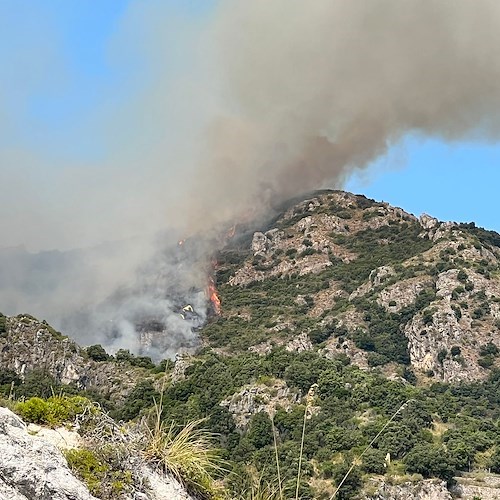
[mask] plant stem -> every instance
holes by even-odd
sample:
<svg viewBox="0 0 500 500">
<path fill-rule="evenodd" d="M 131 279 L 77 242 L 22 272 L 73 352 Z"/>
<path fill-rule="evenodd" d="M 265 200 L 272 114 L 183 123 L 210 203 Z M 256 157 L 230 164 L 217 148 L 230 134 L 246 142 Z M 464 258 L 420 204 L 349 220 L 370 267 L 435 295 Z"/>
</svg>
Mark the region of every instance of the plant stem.
<svg viewBox="0 0 500 500">
<path fill-rule="evenodd" d="M 295 500 L 298 500 L 300 482 L 301 470 L 302 459 L 303 453 L 303 448 L 305 435 L 305 431 L 308 409 L 308 405 L 306 405 L 306 407 L 304 411 L 304 416 L 302 433 L 300 451 L 299 457 L 298 472 L 297 478 L 296 491 Z"/>
<path fill-rule="evenodd" d="M 280 467 L 278 452 L 276 435 L 276 431 L 274 423 L 274 416 L 271 416 L 271 419 L 273 435 L 274 443 L 275 455 L 277 470 L 278 480 L 278 484 L 280 496 L 280 500 L 283 500 L 282 484 L 281 480 Z"/>
</svg>

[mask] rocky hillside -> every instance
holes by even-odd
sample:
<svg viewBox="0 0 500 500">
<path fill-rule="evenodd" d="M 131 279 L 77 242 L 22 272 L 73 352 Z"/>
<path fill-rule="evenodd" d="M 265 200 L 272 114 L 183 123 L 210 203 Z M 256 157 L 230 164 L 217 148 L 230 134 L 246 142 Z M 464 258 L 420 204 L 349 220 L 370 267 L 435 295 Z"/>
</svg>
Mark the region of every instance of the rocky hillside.
<svg viewBox="0 0 500 500">
<path fill-rule="evenodd" d="M 111 357 L 98 346 L 82 349 L 45 324 L 25 315 L 14 318 L 0 317 L 0 388 L 6 397 L 50 396 L 51 386 L 68 394 L 78 393 L 99 401 L 117 420 L 140 421 L 162 395 L 164 423 L 200 420 L 215 434 L 230 471 L 221 478 L 229 499 L 245 499 L 257 482 L 274 485 L 281 478 L 284 498 L 296 498 L 296 478 L 300 475 L 299 496 L 303 499 L 329 499 L 341 483 L 337 498 L 497 498 L 499 491 L 500 449 L 500 235 L 468 224 L 443 223 L 427 215 L 417 218 L 403 210 L 343 191 L 322 191 L 288 204 L 277 216 L 250 233 L 239 229 L 216 257 L 216 282 L 222 305 L 220 316 L 213 316 L 201 330 L 202 346 L 199 351 L 156 366 L 148 359 L 121 351 Z M 341 480 L 354 461 L 355 465 L 345 482 Z"/>
<path fill-rule="evenodd" d="M 84 349 L 67 337 L 52 328 L 47 322 L 38 320 L 26 313 L 15 317 L 0 316 L 0 366 L 3 371 L 5 380 L 0 380 L 0 384 L 8 382 L 10 372 L 16 379 L 41 384 L 44 376 L 47 383 L 71 386 L 77 391 L 94 391 L 114 400 L 123 400 L 138 382 L 146 378 L 149 372 L 142 367 L 154 367 L 149 358 L 135 357 L 127 351 L 121 351 L 112 359 L 100 347 Z"/>
<path fill-rule="evenodd" d="M 451 382 L 485 379 L 493 367 L 499 366 L 500 326 L 500 235 L 466 224 L 442 223 L 426 214 L 418 218 L 399 209 L 344 192 L 322 192 L 289 208 L 268 227 L 253 234 L 251 244 L 221 251 L 218 275 L 223 304 L 223 318 L 206 329 L 206 335 L 213 345 L 266 352 L 274 345 L 283 345 L 292 350 L 321 349 L 325 356 L 347 355 L 355 364 L 363 368 L 386 365 L 391 362 L 407 365 L 421 378 Z M 238 335 L 232 338 L 223 336 L 227 323 L 238 329 Z"/>
</svg>

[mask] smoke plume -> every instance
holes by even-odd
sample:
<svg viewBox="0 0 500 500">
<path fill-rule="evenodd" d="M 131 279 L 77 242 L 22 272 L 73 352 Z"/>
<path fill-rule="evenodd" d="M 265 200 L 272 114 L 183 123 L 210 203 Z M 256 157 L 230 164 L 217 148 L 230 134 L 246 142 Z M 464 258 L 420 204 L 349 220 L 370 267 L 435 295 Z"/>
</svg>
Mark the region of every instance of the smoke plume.
<svg viewBox="0 0 500 500">
<path fill-rule="evenodd" d="M 109 51 L 115 65 L 125 64 L 128 55 L 143 59 L 151 78 L 141 81 L 140 92 L 126 101 L 93 113 L 82 128 L 89 142 L 104 143 L 105 155 L 50 173 L 51 196 L 24 184 L 29 175 L 19 176 L 19 161 L 10 172 L 10 183 L 20 187 L 16 194 L 18 203 L 7 203 L 9 217 L 1 221 L 7 244 L 21 243 L 24 235 L 32 247 L 62 244 L 67 248 L 125 239 L 132 250 L 112 253 L 116 273 L 98 274 L 108 266 L 94 254 L 88 258 L 84 275 L 76 265 L 57 279 L 71 277 L 76 293 L 70 302 L 64 286 L 23 298 L 8 290 L 10 311 L 29 310 L 33 302 L 53 320 L 61 310 L 76 311 L 83 298 L 81 291 L 94 286 L 97 293 L 84 306 L 106 317 L 121 316 L 111 307 L 117 290 L 134 283 L 126 301 L 127 310 L 166 311 L 165 325 L 175 313 L 166 292 L 179 277 L 179 262 L 170 257 L 174 243 L 158 245 L 154 235 L 166 228 L 185 238 L 251 215 L 257 216 L 287 198 L 319 187 L 340 187 L 353 170 L 365 168 L 408 134 L 437 137 L 450 141 L 467 140 L 498 141 L 500 134 L 500 4 L 495 0 L 383 0 L 354 2 L 349 0 L 219 0 L 210 12 L 194 18 L 172 13 L 164 2 L 135 2 L 125 14 Z M 144 292 L 144 276 L 156 276 L 151 264 L 159 260 L 169 269 L 154 287 L 162 292 Z M 201 278 L 187 280 L 194 300 L 200 302 Z M 21 167 L 29 172 L 35 163 L 28 151 L 23 151 Z M 196 263 L 213 249 L 205 242 L 197 252 Z M 92 340 L 102 340 L 99 327 L 92 327 Z M 38 169 L 47 169 L 48 161 L 37 157 Z M 12 159 L 13 151 L 2 151 L 2 158 Z M 28 271 L 19 265 L 17 280 Z M 204 319 L 206 312 L 203 305 L 197 305 Z M 6 303 L 5 288 L 0 295 Z"/>
</svg>

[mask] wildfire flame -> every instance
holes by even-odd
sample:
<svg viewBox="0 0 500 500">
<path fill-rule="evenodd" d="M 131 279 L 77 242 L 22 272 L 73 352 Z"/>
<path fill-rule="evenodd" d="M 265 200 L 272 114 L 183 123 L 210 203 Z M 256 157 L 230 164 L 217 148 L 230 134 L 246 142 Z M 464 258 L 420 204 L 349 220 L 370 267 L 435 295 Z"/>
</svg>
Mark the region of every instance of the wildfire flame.
<svg viewBox="0 0 500 500">
<path fill-rule="evenodd" d="M 182 239 L 178 241 L 178 246 L 182 246 L 184 244 L 185 240 L 186 239 Z"/>
<path fill-rule="evenodd" d="M 207 288 L 207 295 L 212 304 L 215 314 L 219 316 L 221 313 L 221 302 L 217 292 L 214 280 L 211 276 L 209 280 Z"/>
</svg>

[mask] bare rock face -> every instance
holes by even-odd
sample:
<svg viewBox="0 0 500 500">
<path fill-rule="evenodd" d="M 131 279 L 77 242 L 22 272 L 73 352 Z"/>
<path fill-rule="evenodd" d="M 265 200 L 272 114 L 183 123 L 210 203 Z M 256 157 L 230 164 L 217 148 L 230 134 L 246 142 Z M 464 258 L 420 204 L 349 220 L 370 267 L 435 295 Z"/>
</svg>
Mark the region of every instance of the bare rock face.
<svg viewBox="0 0 500 500">
<path fill-rule="evenodd" d="M 368 364 L 367 353 L 356 347 L 353 341 L 349 339 L 345 339 L 342 341 L 336 338 L 332 338 L 327 341 L 325 348 L 322 351 L 323 355 L 329 359 L 333 359 L 340 354 L 348 356 L 351 361 L 351 364 L 363 370 L 368 370 Z"/>
<path fill-rule="evenodd" d="M 423 228 L 427 230 L 430 230 L 436 228 L 439 224 L 439 220 L 429 215 L 424 213 L 419 217 L 419 221 Z"/>
<path fill-rule="evenodd" d="M 478 379 L 482 376 L 480 367 L 469 358 L 474 353 L 461 347 L 460 355 L 450 359 L 448 355 L 453 346 L 464 346 L 472 333 L 465 325 L 463 321 L 459 321 L 453 309 L 448 304 L 439 304 L 429 321 L 424 314 L 419 314 L 405 326 L 404 332 L 408 339 L 408 345 L 411 362 L 414 367 L 423 372 L 432 372 L 446 382 L 457 382 Z"/>
<path fill-rule="evenodd" d="M 422 480 L 414 482 L 409 481 L 399 484 L 389 484 L 382 480 L 373 478 L 370 482 L 369 488 L 373 491 L 374 488 L 376 492 L 371 494 L 365 493 L 362 498 L 370 500 L 450 500 L 453 498 L 468 500 L 478 499 L 485 500 L 500 500 L 500 476 L 493 475 L 489 475 L 479 478 L 467 475 L 463 477 L 456 477 L 453 485 L 448 489 L 444 481 L 437 479 Z"/>
<path fill-rule="evenodd" d="M 285 350 L 292 352 L 298 352 L 298 353 L 306 351 L 312 350 L 313 347 L 311 342 L 307 333 L 302 333 L 290 341 L 289 341 L 285 347 Z"/>
<path fill-rule="evenodd" d="M 395 269 L 391 266 L 381 266 L 371 271 L 367 282 L 359 286 L 350 296 L 350 300 L 354 299 L 367 294 L 377 287 L 380 287 L 384 282 L 388 281 L 391 277 L 395 276 Z"/>
<path fill-rule="evenodd" d="M 23 379 L 29 371 L 42 369 L 54 377 L 56 381 L 65 384 L 73 384 L 82 389 L 97 387 L 106 387 L 118 400 L 133 388 L 143 373 L 140 368 L 119 366 L 111 362 L 96 362 L 88 358 L 84 350 L 73 341 L 53 331 L 50 326 L 30 316 L 7 317 L 7 332 L 0 337 L 0 365 L 4 368 L 12 369 Z"/>
<path fill-rule="evenodd" d="M 23 421 L 8 409 L 0 407 L 0 497 L 5 499 L 18 500 L 91 500 L 95 498 L 89 492 L 85 485 L 72 475 L 63 456 L 56 446 L 42 439 L 30 435 Z"/>
<path fill-rule="evenodd" d="M 500 500 L 500 476 L 496 475 L 487 475 L 483 477 L 475 477 L 472 475 L 464 474 L 464 477 L 455 478 L 457 482 L 451 489 L 452 493 L 456 498 L 469 499 L 494 500 Z"/>
<path fill-rule="evenodd" d="M 134 496 L 129 499 L 131 500 L 195 500 L 176 479 L 173 478 L 160 473 L 148 467 L 141 467 L 140 474 L 148 486 L 146 492 L 135 492 Z"/>
<path fill-rule="evenodd" d="M 425 480 L 414 483 L 408 482 L 397 485 L 393 485 L 382 482 L 375 494 L 370 496 L 364 497 L 373 500 L 452 500 L 452 496 L 446 487 L 446 482 L 439 480 Z"/>
<path fill-rule="evenodd" d="M 377 302 L 391 312 L 402 310 L 401 309 L 414 303 L 417 297 L 423 290 L 427 289 L 432 285 L 432 281 L 429 277 L 423 276 L 415 277 L 400 281 L 382 290 L 379 295 Z"/>
<path fill-rule="evenodd" d="M 497 280 L 489 280 L 471 270 L 463 271 L 452 269 L 439 274 L 436 280 L 436 300 L 425 310 L 414 316 L 403 330 L 408 340 L 408 347 L 412 366 L 423 372 L 432 372 L 439 378 L 447 382 L 471 381 L 487 377 L 487 372 L 478 363 L 481 346 L 489 343 L 498 344 L 498 337 L 495 333 L 498 310 L 498 302 L 493 302 L 500 294 L 500 286 Z"/>
<path fill-rule="evenodd" d="M 270 415 L 274 415 L 277 407 L 282 407 L 287 411 L 291 409 L 293 404 L 297 403 L 299 396 L 290 390 L 284 381 L 277 380 L 270 386 L 259 384 L 245 387 L 240 391 L 228 399 L 223 401 L 220 405 L 227 407 L 231 414 L 233 414 L 237 427 L 241 429 L 246 428 L 252 416 L 263 411 L 267 412 Z"/>
<path fill-rule="evenodd" d="M 265 234 L 259 232 L 255 232 L 253 236 L 252 243 L 252 251 L 254 255 L 265 255 L 268 248 L 268 240 Z"/>
</svg>

